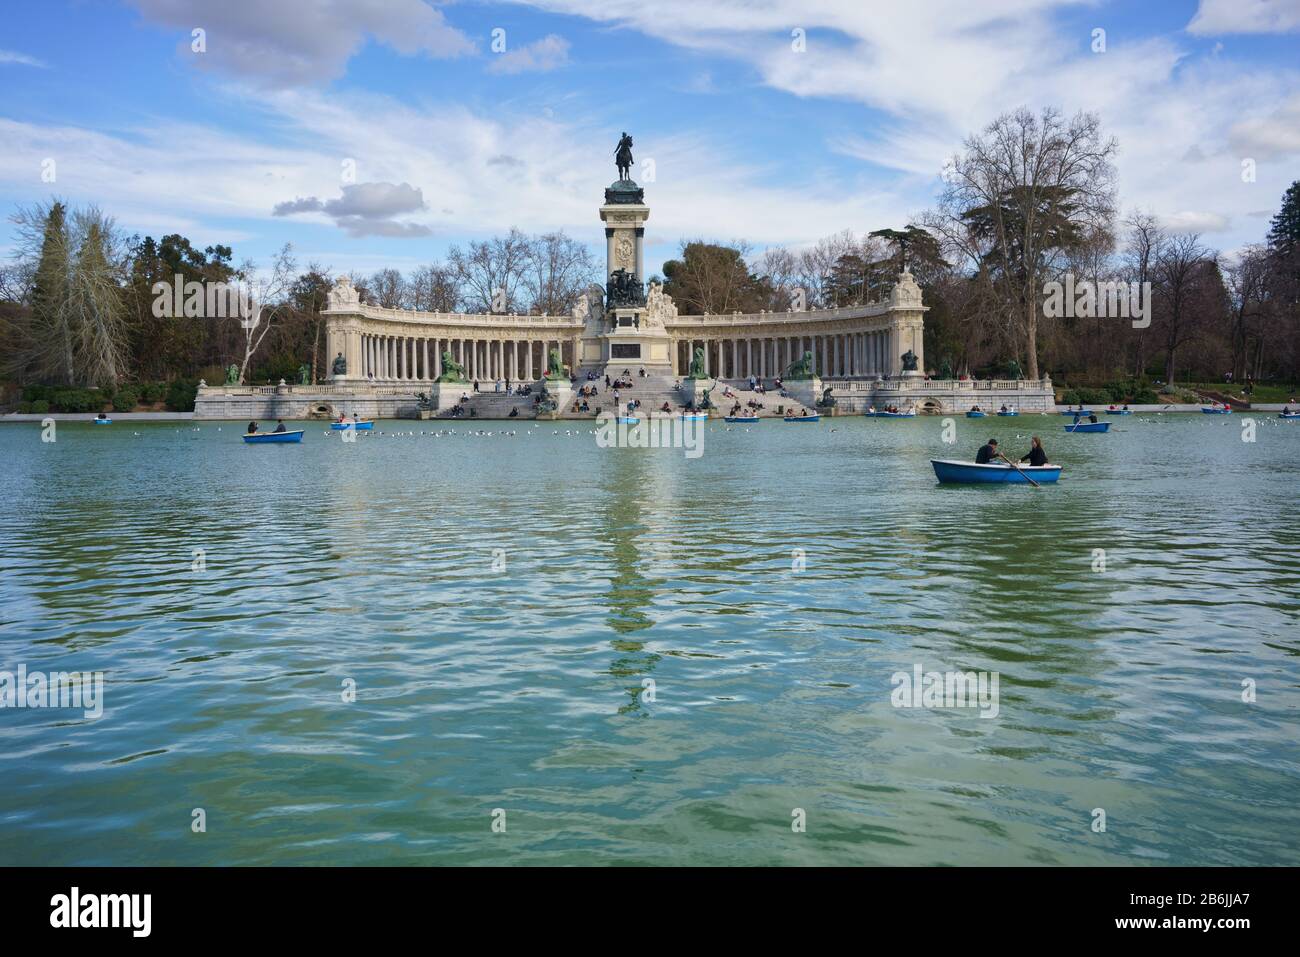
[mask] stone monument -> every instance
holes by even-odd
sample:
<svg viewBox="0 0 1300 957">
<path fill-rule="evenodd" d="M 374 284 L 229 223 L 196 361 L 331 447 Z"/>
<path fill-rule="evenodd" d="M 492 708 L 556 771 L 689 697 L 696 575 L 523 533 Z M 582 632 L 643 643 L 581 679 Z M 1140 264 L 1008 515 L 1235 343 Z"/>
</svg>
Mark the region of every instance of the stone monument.
<svg viewBox="0 0 1300 957">
<path fill-rule="evenodd" d="M 598 213 L 605 226 L 607 261 L 602 331 L 595 338 L 584 338 L 580 364 L 618 365 L 660 374 L 671 374 L 671 340 L 663 324 L 664 319 L 676 315 L 676 308 L 658 285 L 652 285 L 648 296 L 645 285 L 644 238 L 649 209 L 644 200 L 644 191 L 631 177 L 633 139 L 625 131 L 614 152 L 619 178 L 605 190 L 605 202 Z"/>
</svg>

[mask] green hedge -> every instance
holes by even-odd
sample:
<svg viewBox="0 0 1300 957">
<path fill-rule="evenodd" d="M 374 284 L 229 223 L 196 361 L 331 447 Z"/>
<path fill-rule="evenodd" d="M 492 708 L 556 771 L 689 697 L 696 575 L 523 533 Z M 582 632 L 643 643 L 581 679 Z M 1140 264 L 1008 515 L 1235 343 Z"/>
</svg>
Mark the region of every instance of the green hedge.
<svg viewBox="0 0 1300 957">
<path fill-rule="evenodd" d="M 56 411 L 68 413 L 82 413 L 100 410 L 104 404 L 104 397 L 94 390 L 66 388 L 54 391 L 49 401 Z"/>
<path fill-rule="evenodd" d="M 124 387 L 117 392 L 113 399 L 112 406 L 113 410 L 117 412 L 130 412 L 134 410 L 139 402 L 140 397 L 134 387 Z"/>
<path fill-rule="evenodd" d="M 1066 387 L 1062 394 L 1062 403 L 1070 405 L 1085 404 L 1157 404 L 1160 399 L 1145 376 L 1137 379 L 1119 380 L 1095 387 L 1083 386 Z"/>
<path fill-rule="evenodd" d="M 170 411 L 183 412 L 190 412 L 194 410 L 198 384 L 196 379 L 177 379 L 168 384 L 165 403 Z"/>
<path fill-rule="evenodd" d="M 27 405 L 29 412 L 36 414 L 44 414 L 50 412 L 50 404 L 48 400 L 41 399 L 28 403 L 23 403 L 19 406 L 21 412 L 21 405 Z"/>
</svg>

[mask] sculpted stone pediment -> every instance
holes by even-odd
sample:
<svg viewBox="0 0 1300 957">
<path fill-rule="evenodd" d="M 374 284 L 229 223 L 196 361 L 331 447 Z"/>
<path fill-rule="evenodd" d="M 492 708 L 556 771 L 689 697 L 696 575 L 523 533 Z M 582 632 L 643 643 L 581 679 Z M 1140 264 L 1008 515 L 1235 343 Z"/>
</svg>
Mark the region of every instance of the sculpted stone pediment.
<svg viewBox="0 0 1300 957">
<path fill-rule="evenodd" d="M 353 287 L 349 278 L 345 275 L 339 277 L 328 295 L 329 309 L 339 309 L 360 306 L 360 299 L 357 290 Z"/>
<path fill-rule="evenodd" d="M 920 307 L 922 303 L 922 291 L 910 272 L 905 270 L 899 275 L 898 280 L 891 292 L 890 302 L 892 307 Z"/>
</svg>

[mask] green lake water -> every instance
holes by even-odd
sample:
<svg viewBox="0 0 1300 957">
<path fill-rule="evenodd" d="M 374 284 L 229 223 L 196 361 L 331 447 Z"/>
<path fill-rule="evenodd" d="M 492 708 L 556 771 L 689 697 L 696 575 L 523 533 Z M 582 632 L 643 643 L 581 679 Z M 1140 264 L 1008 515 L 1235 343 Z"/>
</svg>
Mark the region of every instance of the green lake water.
<svg viewBox="0 0 1300 957">
<path fill-rule="evenodd" d="M 106 672 L 102 717 L 67 709 L 0 709 L 0 864 L 1073 864 L 1300 865 L 1300 424 L 1258 414 L 1256 442 L 1242 442 L 1242 416 L 1131 415 L 1105 435 L 1064 435 L 1061 416 L 955 421 L 956 444 L 944 444 L 942 420 L 827 419 L 818 424 L 709 425 L 698 460 L 673 449 L 600 449 L 588 427 L 563 424 L 390 422 L 348 444 L 312 423 L 302 446 L 244 446 L 239 423 L 59 424 L 56 443 L 42 443 L 39 424 L 0 425 L 6 507 L 0 517 L 0 670 Z M 929 458 L 968 457 L 991 435 L 1022 455 L 1033 431 L 1066 471 L 1055 488 L 936 486 Z M 967 708 L 894 708 L 891 675 L 922 669 L 998 673 L 998 717 Z M 206 814 L 206 833 L 191 831 L 194 808 Z"/>
</svg>

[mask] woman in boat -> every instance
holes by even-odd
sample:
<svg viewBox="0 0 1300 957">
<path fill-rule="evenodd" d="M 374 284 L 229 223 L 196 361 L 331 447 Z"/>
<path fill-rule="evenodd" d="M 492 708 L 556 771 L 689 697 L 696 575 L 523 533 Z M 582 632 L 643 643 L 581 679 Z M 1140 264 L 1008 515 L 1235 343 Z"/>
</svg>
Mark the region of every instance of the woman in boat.
<svg viewBox="0 0 1300 957">
<path fill-rule="evenodd" d="M 258 423 L 255 421 L 250 421 L 247 432 L 249 434 L 253 434 L 257 433 L 258 429 Z"/>
<path fill-rule="evenodd" d="M 1037 467 L 1047 465 L 1048 461 L 1046 454 L 1042 447 L 1039 436 L 1033 436 L 1031 440 L 1031 448 L 1029 453 L 1022 457 L 1020 461 L 1027 461 L 1031 467 Z"/>
</svg>

